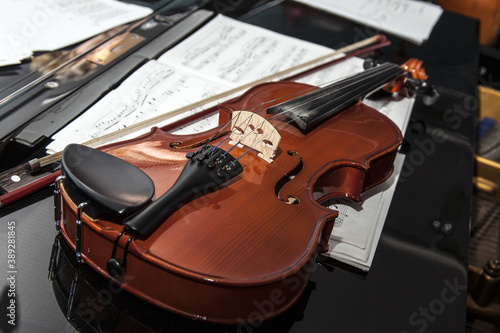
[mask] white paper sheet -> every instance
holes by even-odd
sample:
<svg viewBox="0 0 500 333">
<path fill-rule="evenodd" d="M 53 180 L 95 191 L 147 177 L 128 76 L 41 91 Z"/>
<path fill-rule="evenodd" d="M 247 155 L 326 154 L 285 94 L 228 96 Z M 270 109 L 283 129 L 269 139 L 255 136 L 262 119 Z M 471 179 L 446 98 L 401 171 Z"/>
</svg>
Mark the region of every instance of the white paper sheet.
<svg viewBox="0 0 500 333">
<path fill-rule="evenodd" d="M 430 33 L 442 14 L 442 8 L 437 5 L 422 1 L 404 0 L 351 0 L 347 1 L 343 0 L 296 0 L 296 1 L 339 15 L 368 26 L 385 31 L 418 44 L 422 43 L 429 38 Z"/>
<path fill-rule="evenodd" d="M 219 16 L 207 24 L 200 33 L 195 34 L 183 42 L 181 47 L 177 47 L 161 56 L 158 61 L 182 69 L 187 72 L 196 73 L 202 73 L 207 79 L 234 87 L 300 64 L 333 51 L 328 48 L 305 41 L 275 33 L 262 28 L 238 22 L 223 16 Z"/>
<path fill-rule="evenodd" d="M 118 89 L 112 91 L 104 97 L 96 104 L 54 136 L 54 140 L 47 148 L 49 152 L 62 151 L 68 143 L 82 143 L 101 136 L 108 133 L 113 132 L 144 120 L 149 119 L 160 114 L 205 98 L 229 87 L 208 81 L 194 74 L 187 74 L 170 66 L 151 60 L 130 76 L 122 83 Z M 149 131 L 149 127 L 142 131 L 129 135 L 133 137 Z M 168 120 L 172 122 L 182 117 L 178 117 Z M 184 114 L 186 116 L 197 110 Z M 165 124 L 157 124 L 161 126 Z"/>
<path fill-rule="evenodd" d="M 151 61 L 142 67 L 79 118 L 54 137 L 55 141 L 48 148 L 55 151 L 62 150 L 68 143 L 75 142 L 81 143 L 101 134 L 132 123 L 172 109 L 180 105 L 194 102 L 206 95 L 212 94 L 254 79 L 269 72 L 271 67 L 275 71 L 284 69 L 275 62 L 285 53 L 296 59 L 300 57 L 303 62 L 331 51 L 331 50 L 232 20 L 219 15 L 211 23 L 164 55 L 157 61 Z M 391 200 L 402 161 L 400 156 L 397 161 L 392 179 L 362 196 L 366 200 L 359 206 L 335 202 L 333 208 L 341 212 L 333 232 L 328 255 L 365 270 L 369 269 Z M 317 85 L 339 79 L 363 70 L 361 59 L 353 58 L 300 79 L 300 82 Z M 414 103 L 412 98 L 396 100 L 389 97 L 378 101 L 364 101 L 390 117 L 404 132 Z M 186 127 L 178 132 L 185 134 L 202 131 L 217 125 L 218 120 L 216 115 Z M 261 54 L 255 43 L 256 39 L 274 44 L 273 53 Z M 247 45 L 253 45 L 256 51 L 249 51 L 257 57 L 249 56 Z M 216 32 L 228 31 L 218 39 Z M 286 66 L 290 66 L 297 61 L 290 61 Z M 293 57 L 292 49 L 299 53 Z M 250 66 L 256 69 L 251 71 L 246 70 Z M 239 60 L 231 61 L 231 57 Z M 233 67 L 236 63 L 241 67 Z"/>
<path fill-rule="evenodd" d="M 145 17 L 152 12 L 150 8 L 129 4 L 114 0 L 1 0 L 0 5 L 0 40 L 4 42 L 0 56 L 0 65 L 15 64 L 28 57 L 35 51 L 51 51 L 77 43 L 117 26 Z"/>
</svg>

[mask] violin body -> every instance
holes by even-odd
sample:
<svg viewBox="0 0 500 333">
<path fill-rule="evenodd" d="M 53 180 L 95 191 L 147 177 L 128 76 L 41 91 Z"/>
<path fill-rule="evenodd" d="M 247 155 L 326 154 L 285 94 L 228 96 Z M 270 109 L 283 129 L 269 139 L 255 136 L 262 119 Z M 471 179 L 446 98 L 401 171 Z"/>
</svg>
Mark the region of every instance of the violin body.
<svg viewBox="0 0 500 333">
<path fill-rule="evenodd" d="M 77 235 L 77 203 L 68 191 L 70 185 L 67 178 L 60 183 L 61 213 L 61 233 L 74 250 L 79 241 L 83 261 L 107 278 L 117 283 L 124 289 L 156 305 L 182 315 L 201 320 L 232 324 L 258 321 L 275 316 L 291 307 L 305 289 L 316 255 L 326 250 L 337 212 L 320 205 L 322 201 L 336 196 L 360 201 L 362 193 L 390 177 L 396 151 L 403 138 L 397 126 L 379 112 L 359 102 L 304 132 L 284 117 L 267 114 L 265 110 L 271 106 L 317 87 L 291 82 L 277 82 L 256 86 L 243 95 L 218 106 L 219 126 L 206 132 L 189 135 L 175 135 L 154 127 L 150 133 L 135 139 L 104 146 L 101 150 L 126 161 L 140 169 L 153 180 L 155 192 L 150 205 L 171 188 L 186 164 L 186 154 L 195 151 L 221 130 L 235 111 L 246 110 L 260 115 L 276 128 L 281 136 L 281 141 L 271 162 L 264 160 L 252 149 L 231 145 L 221 135 L 209 142 L 236 157 L 244 154 L 239 161 L 243 171 L 220 186 L 204 191 L 178 205 L 150 235 L 139 235 L 127 244 L 127 237 L 117 237 L 124 223 L 115 217 L 81 215 L 81 229 Z M 126 265 L 123 275 L 112 277 L 105 267 L 111 256 L 116 239 L 116 257 L 121 257 L 127 246 Z"/>
</svg>

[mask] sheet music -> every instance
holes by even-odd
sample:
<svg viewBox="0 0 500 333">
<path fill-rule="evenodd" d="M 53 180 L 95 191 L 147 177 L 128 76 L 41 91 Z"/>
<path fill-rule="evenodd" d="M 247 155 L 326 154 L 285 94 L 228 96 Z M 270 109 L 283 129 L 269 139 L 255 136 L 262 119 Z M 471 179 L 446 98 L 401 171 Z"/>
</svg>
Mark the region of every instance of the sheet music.
<svg viewBox="0 0 500 333">
<path fill-rule="evenodd" d="M 62 150 L 68 143 L 74 142 L 81 143 L 101 134 L 169 110 L 181 105 L 186 105 L 196 101 L 203 97 L 252 80 L 266 73 L 283 69 L 276 59 L 281 59 L 285 53 L 290 54 L 288 66 L 298 61 L 305 61 L 324 54 L 331 50 L 232 20 L 219 15 L 211 23 L 155 61 L 150 61 L 128 78 L 115 90 L 110 93 L 62 131 L 54 136 L 55 141 L 47 148 L 56 151 Z M 328 255 L 365 270 L 369 269 L 391 200 L 402 161 L 401 155 L 397 160 L 394 170 L 393 178 L 362 196 L 365 200 L 360 206 L 342 202 L 331 202 L 331 208 L 339 210 L 340 216 L 332 233 Z M 300 82 L 317 85 L 344 77 L 363 70 L 363 60 L 352 58 L 321 71 L 302 78 Z M 365 100 L 366 104 L 372 105 L 390 117 L 401 129 L 405 130 L 413 104 L 413 99 L 404 99 L 396 100 L 389 97 L 382 100 Z M 219 123 L 216 115 L 185 127 L 176 133 L 187 134 L 206 130 Z M 274 45 L 264 57 L 261 49 L 255 46 L 256 39 Z M 226 31 L 218 40 L 216 31 Z M 248 66 L 255 66 L 255 70 L 247 71 Z M 240 51 L 236 48 L 248 45 Z M 252 45 L 256 50 L 247 50 Z M 229 61 L 232 53 L 235 60 Z M 198 110 L 193 110 L 187 113 L 192 114 Z M 168 121 L 174 121 L 182 115 Z"/>
<path fill-rule="evenodd" d="M 47 147 L 48 152 L 55 152 L 63 150 L 68 143 L 82 143 L 96 138 L 158 115 L 205 98 L 227 88 L 228 87 L 216 83 L 210 82 L 196 75 L 184 73 L 170 66 L 151 60 L 130 76 L 122 83 L 118 89 L 112 91 L 82 115 L 59 132 L 53 136 L 54 141 Z M 149 131 L 149 128 L 128 136 L 133 137 Z M 179 115 L 158 126 L 180 119 Z M 186 116 L 197 111 L 193 110 L 182 116 Z"/>
<path fill-rule="evenodd" d="M 0 66 L 19 63 L 23 59 L 27 58 L 35 51 L 50 51 L 62 48 L 82 41 L 117 26 L 145 17 L 153 11 L 149 8 L 113 0 L 1 0 L 0 5 L 0 41 L 2 41 L 2 52 L 0 52 Z"/>
<path fill-rule="evenodd" d="M 261 77 L 334 51 L 328 48 L 276 33 L 219 15 L 200 30 L 163 55 L 156 61 L 150 61 L 125 80 L 118 88 L 107 95 L 95 105 L 53 137 L 54 141 L 47 148 L 49 152 L 61 151 L 68 143 L 82 143 L 102 135 L 175 109 L 255 80 Z M 161 126 L 180 118 L 179 116 L 157 126 Z M 329 79 L 345 74 L 340 72 Z M 286 55 L 289 60 L 280 62 Z M 132 135 L 138 135 L 150 129 Z M 193 110 L 185 116 L 197 111 Z"/>
<path fill-rule="evenodd" d="M 297 1 L 339 15 L 368 26 L 385 31 L 418 44 L 422 44 L 429 36 L 433 28 L 439 19 L 443 11 L 442 8 L 437 5 L 422 1 L 404 0 L 351 0 L 347 1 L 341 0 L 295 0 Z"/>
<path fill-rule="evenodd" d="M 262 28 L 238 22 L 223 16 L 219 16 L 204 27 L 202 32 L 195 34 L 183 42 L 181 47 L 176 47 L 159 58 L 158 61 L 171 65 L 191 73 L 202 73 L 208 79 L 232 86 L 237 86 L 300 64 L 333 51 L 325 47 L 272 32 Z"/>
</svg>

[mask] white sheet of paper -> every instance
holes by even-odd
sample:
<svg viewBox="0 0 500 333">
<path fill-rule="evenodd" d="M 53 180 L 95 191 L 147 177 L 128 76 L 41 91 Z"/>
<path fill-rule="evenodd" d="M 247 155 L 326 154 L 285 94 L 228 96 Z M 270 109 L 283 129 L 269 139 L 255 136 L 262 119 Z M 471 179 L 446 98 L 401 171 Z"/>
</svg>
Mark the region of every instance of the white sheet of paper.
<svg viewBox="0 0 500 333">
<path fill-rule="evenodd" d="M 274 71 L 283 70 L 281 66 L 276 66 L 276 59 L 292 49 L 297 50 L 303 62 L 331 51 L 331 50 L 223 17 L 218 15 L 211 23 L 164 55 L 157 61 L 150 61 L 128 78 L 115 90 L 111 92 L 66 128 L 54 136 L 55 141 L 47 148 L 56 151 L 62 150 L 68 143 L 74 142 L 81 143 L 102 134 L 172 109 L 176 107 L 194 102 L 206 95 L 212 94 L 254 79 L 269 72 L 272 67 Z M 385 219 L 395 185 L 395 180 L 390 180 L 365 195 L 366 200 L 354 212 L 348 205 L 335 203 L 334 209 L 340 210 L 341 214 L 332 235 L 330 256 L 365 270 L 369 269 Z M 353 58 L 300 79 L 300 82 L 317 85 L 339 79 L 363 70 L 361 59 Z M 401 129 L 405 130 L 413 104 L 413 99 L 396 100 L 389 98 L 376 101 L 366 100 L 366 103 L 375 107 L 392 119 Z M 203 131 L 217 125 L 218 120 L 215 115 L 181 129 L 178 133 L 186 134 Z M 256 40 L 272 41 L 274 53 L 270 52 L 263 55 L 256 49 L 257 58 L 249 56 L 244 45 L 255 45 Z M 218 40 L 214 31 L 229 31 Z M 399 164 L 396 164 L 393 177 L 398 177 Z M 237 61 L 229 61 L 232 54 Z M 232 65 L 241 65 L 241 71 Z M 251 71 L 247 70 L 249 66 L 256 69 Z M 227 44 L 229 40 L 237 44 Z M 168 122 L 181 118 L 178 116 Z M 239 46 L 245 49 L 239 52 Z"/>
<path fill-rule="evenodd" d="M 35 51 L 51 51 L 77 43 L 117 26 L 145 17 L 153 11 L 149 8 L 113 0 L 1 0 L 0 5 L 0 37 L 2 41 L 7 40 L 7 44 L 3 44 L 3 51 L 8 50 L 9 57 L 0 56 L 0 65 L 16 63 L 29 56 Z M 30 54 L 26 54 L 26 47 L 29 47 Z"/>
<path fill-rule="evenodd" d="M 68 143 L 82 143 L 120 129 L 169 111 L 205 98 L 227 88 L 226 86 L 210 82 L 196 75 L 184 73 L 170 66 L 151 60 L 130 76 L 122 83 L 118 89 L 112 91 L 104 97 L 96 104 L 54 136 L 54 141 L 46 148 L 51 152 L 61 151 Z M 149 128 L 132 135 L 135 136 L 150 131 Z M 169 119 L 171 123 L 180 117 Z"/>
<path fill-rule="evenodd" d="M 305 41 L 272 32 L 263 28 L 239 22 L 223 16 L 219 16 L 214 20 L 208 22 L 203 29 L 182 42 L 182 46 L 174 48 L 160 57 L 158 61 L 182 69 L 187 72 L 196 73 L 202 73 L 207 79 L 234 87 L 251 82 L 260 78 L 300 64 L 333 51 L 328 48 Z"/>
<path fill-rule="evenodd" d="M 297 1 L 347 18 L 368 26 L 385 31 L 418 44 L 420 44 L 427 40 L 435 25 L 439 19 L 443 11 L 440 6 L 426 2 L 409 0 L 351 0 L 347 1 L 343 0 L 295 0 Z"/>
</svg>

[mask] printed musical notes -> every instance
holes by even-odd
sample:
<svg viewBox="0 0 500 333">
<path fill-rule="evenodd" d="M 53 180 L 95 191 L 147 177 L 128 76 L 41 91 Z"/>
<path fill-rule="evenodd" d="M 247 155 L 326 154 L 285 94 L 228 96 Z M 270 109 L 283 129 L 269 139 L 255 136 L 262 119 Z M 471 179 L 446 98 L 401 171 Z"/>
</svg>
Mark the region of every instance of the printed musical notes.
<svg viewBox="0 0 500 333">
<path fill-rule="evenodd" d="M 203 28 L 163 55 L 157 61 L 153 60 L 143 66 L 129 77 L 116 89 L 108 94 L 76 120 L 54 136 L 54 142 L 47 147 L 48 151 L 60 151 L 69 143 L 81 143 L 105 134 L 202 99 L 297 64 L 331 52 L 328 48 L 279 34 L 219 15 Z M 193 110 L 185 116 L 197 111 Z"/>
<path fill-rule="evenodd" d="M 223 16 L 219 16 L 210 22 L 198 33 L 183 41 L 182 47 L 176 47 L 157 59 L 162 62 L 191 73 L 202 73 L 207 79 L 231 86 L 239 85 L 253 81 L 259 78 L 299 64 L 332 51 L 325 47 L 272 32 L 262 28 L 238 22 Z"/>
<path fill-rule="evenodd" d="M 224 86 L 210 82 L 196 75 L 183 73 L 169 66 L 153 60 L 147 63 L 125 80 L 119 88 L 110 92 L 81 116 L 53 136 L 54 141 L 46 148 L 50 152 L 63 150 L 68 143 L 82 143 L 147 119 L 212 95 L 222 90 Z M 135 133 L 131 136 L 136 136 L 142 133 Z M 174 121 L 180 117 L 169 120 Z M 156 124 L 160 126 L 165 124 Z"/>
</svg>

